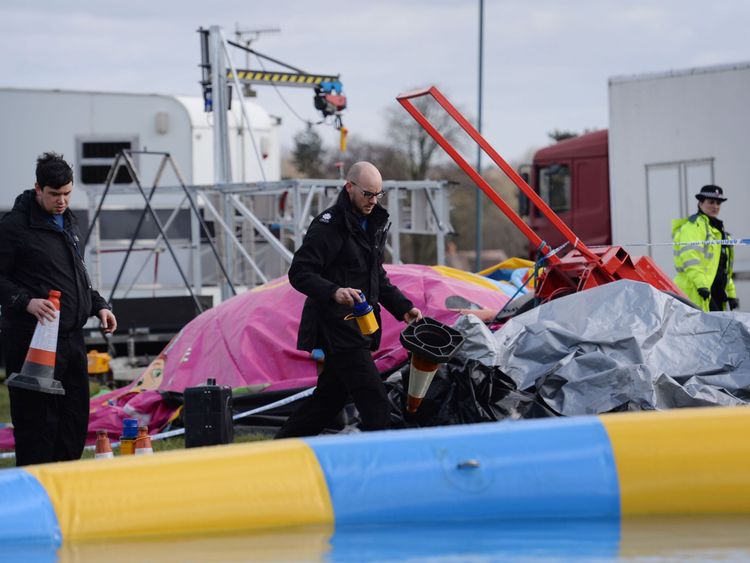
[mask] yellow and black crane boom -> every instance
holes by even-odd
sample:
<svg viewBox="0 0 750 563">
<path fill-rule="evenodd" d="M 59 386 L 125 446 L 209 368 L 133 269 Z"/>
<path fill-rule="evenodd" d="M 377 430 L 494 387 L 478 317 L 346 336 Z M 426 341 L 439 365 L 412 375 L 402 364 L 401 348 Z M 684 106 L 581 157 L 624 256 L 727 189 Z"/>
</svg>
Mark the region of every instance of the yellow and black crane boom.
<svg viewBox="0 0 750 563">
<path fill-rule="evenodd" d="M 333 116 L 335 128 L 341 132 L 341 151 L 345 150 L 345 141 L 347 130 L 342 124 L 341 113 L 346 107 L 347 101 L 343 93 L 343 86 L 338 75 L 309 73 L 236 42 L 227 41 L 228 44 L 268 61 L 286 68 L 289 71 L 237 69 L 234 74 L 230 68 L 226 72 L 227 81 L 236 79 L 240 84 L 270 85 L 281 87 L 295 87 L 312 88 L 314 92 L 314 106 L 324 117 Z M 208 54 L 208 30 L 198 29 L 201 34 L 203 78 L 201 82 L 206 103 L 206 110 L 210 112 L 211 87 L 210 64 Z"/>
</svg>

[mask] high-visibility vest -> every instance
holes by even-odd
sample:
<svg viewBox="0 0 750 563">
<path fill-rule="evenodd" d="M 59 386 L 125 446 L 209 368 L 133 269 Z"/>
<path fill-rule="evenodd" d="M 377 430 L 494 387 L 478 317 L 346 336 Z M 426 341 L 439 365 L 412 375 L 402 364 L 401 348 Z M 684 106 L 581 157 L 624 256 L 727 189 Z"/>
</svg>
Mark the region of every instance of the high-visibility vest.
<svg viewBox="0 0 750 563">
<path fill-rule="evenodd" d="M 691 300 L 705 311 L 709 311 L 709 299 L 703 299 L 698 293 L 697 289 L 703 287 L 710 290 L 718 270 L 722 246 L 718 244 L 709 244 L 685 246 L 676 244 L 673 248 L 673 258 L 677 275 L 674 281 Z M 673 242 L 678 243 L 722 240 L 722 232 L 710 224 L 709 217 L 702 213 L 697 213 L 687 218 L 672 220 L 672 230 Z M 728 249 L 726 293 L 728 298 L 736 298 L 736 290 L 732 275 L 734 252 L 733 247 L 729 245 Z M 725 233 L 725 237 L 729 237 L 729 233 Z"/>
</svg>

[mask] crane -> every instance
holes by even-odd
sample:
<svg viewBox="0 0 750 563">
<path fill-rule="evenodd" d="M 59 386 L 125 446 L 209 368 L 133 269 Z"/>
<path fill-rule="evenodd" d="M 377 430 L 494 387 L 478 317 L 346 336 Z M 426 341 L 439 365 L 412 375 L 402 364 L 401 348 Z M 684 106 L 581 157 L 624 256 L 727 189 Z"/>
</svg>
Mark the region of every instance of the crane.
<svg viewBox="0 0 750 563">
<path fill-rule="evenodd" d="M 343 86 L 338 75 L 309 73 L 237 42 L 227 40 L 227 44 L 242 50 L 257 57 L 288 69 L 288 71 L 241 69 L 226 69 L 226 82 L 237 80 L 242 85 L 269 85 L 280 87 L 312 88 L 314 92 L 314 107 L 322 114 L 324 121 L 328 116 L 333 116 L 334 128 L 340 132 L 340 151 L 345 152 L 347 130 L 343 125 L 341 114 L 346 107 L 347 100 L 343 93 Z M 201 34 L 201 66 L 203 73 L 201 83 L 206 111 L 212 111 L 212 81 L 210 73 L 211 67 L 209 58 L 208 41 L 209 30 L 201 28 L 197 31 Z M 230 104 L 231 102 L 231 85 L 230 87 Z"/>
</svg>

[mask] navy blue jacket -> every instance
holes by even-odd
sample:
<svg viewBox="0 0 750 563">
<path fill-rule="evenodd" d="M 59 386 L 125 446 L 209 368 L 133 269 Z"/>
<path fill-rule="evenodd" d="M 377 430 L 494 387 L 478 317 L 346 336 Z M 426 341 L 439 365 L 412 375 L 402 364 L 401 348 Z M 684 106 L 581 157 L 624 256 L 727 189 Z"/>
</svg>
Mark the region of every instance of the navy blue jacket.
<svg viewBox="0 0 750 563">
<path fill-rule="evenodd" d="M 297 349 L 306 350 L 321 348 L 328 352 L 356 348 L 377 349 L 380 342 L 381 330 L 368 337 L 362 335 L 355 320 L 343 320 L 353 309 L 335 302 L 333 296 L 338 288 L 350 287 L 362 290 L 368 302 L 373 306 L 380 326 L 380 303 L 396 318 L 401 319 L 414 305 L 389 280 L 382 264 L 387 234 L 388 212 L 378 204 L 367 217 L 367 231 L 363 230 L 345 189 L 342 190 L 335 204 L 313 220 L 301 245 L 295 254 L 288 275 L 291 286 L 307 296 L 303 310 L 298 335 Z"/>
<path fill-rule="evenodd" d="M 50 289 L 61 290 L 60 332 L 64 334 L 82 328 L 90 316 L 96 315 L 101 308 L 109 308 L 105 300 L 93 289 L 83 258 L 83 243 L 75 216 L 69 208 L 63 214 L 64 230 L 60 230 L 51 220 L 51 216 L 37 204 L 34 189 L 24 191 L 16 199 L 13 209 L 0 219 L 0 320 L 2 328 L 33 331 L 36 325 L 36 318 L 25 310 L 31 298 L 47 298 Z"/>
</svg>

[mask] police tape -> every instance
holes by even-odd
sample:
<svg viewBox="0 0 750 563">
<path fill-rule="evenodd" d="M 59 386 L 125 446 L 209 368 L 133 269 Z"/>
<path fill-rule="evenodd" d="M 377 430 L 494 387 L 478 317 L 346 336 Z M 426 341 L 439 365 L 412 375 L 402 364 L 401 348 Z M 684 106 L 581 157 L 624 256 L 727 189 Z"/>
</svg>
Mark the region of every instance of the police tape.
<svg viewBox="0 0 750 563">
<path fill-rule="evenodd" d="M 648 247 L 653 246 L 697 246 L 714 245 L 733 246 L 750 245 L 750 239 L 744 238 L 746 239 L 732 239 L 710 240 L 700 241 L 678 242 L 643 243 L 621 243 L 610 245 L 591 245 L 587 248 L 603 248 L 612 246 L 631 247 L 640 247 L 644 246 Z"/>
<path fill-rule="evenodd" d="M 681 242 L 633 243 L 621 243 L 609 245 L 586 245 L 588 249 L 607 248 L 614 246 L 625 247 L 646 247 L 669 246 L 701 246 L 712 245 L 733 246 L 750 245 L 750 238 L 744 238 L 742 239 L 728 239 Z M 544 261 L 558 253 L 570 243 L 565 242 L 542 257 L 539 261 Z M 575 241 L 577 246 L 578 240 Z"/>
</svg>

